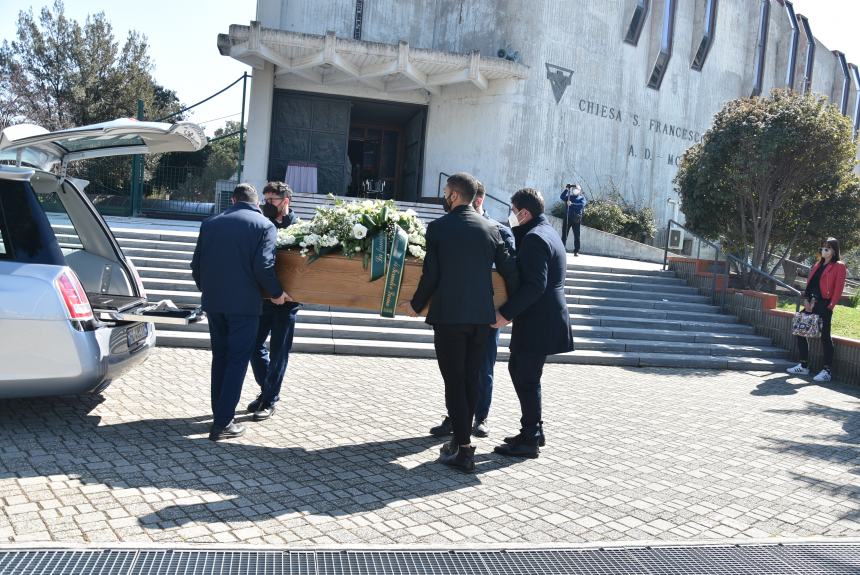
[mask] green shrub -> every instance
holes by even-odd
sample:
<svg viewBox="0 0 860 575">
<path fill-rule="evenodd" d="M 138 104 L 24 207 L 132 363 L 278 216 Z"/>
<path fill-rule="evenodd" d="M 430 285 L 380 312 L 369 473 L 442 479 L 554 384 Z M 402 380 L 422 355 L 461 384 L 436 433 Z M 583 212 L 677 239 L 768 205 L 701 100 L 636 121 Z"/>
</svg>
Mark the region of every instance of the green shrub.
<svg viewBox="0 0 860 575">
<path fill-rule="evenodd" d="M 609 200 L 603 199 L 598 199 L 589 202 L 584 213 L 583 220 L 583 224 L 589 227 L 617 235 L 621 232 L 628 220 L 627 216 L 619 205 Z"/>
</svg>

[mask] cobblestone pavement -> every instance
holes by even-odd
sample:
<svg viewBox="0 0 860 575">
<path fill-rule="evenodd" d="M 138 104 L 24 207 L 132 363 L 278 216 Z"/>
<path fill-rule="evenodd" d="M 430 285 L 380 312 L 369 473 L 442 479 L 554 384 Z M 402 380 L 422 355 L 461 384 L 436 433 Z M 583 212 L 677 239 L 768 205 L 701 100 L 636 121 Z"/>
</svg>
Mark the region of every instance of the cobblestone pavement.
<svg viewBox="0 0 860 575">
<path fill-rule="evenodd" d="M 216 444 L 208 441 L 208 351 L 159 348 L 144 365 L 97 397 L 0 401 L 0 542 L 210 542 L 290 545 L 575 543 L 584 542 L 860 535 L 860 388 L 818 386 L 777 374 L 546 365 L 544 396 L 548 443 L 538 460 L 516 461 L 492 454 L 492 445 L 518 428 L 518 406 L 504 365 L 499 363 L 490 439 L 478 439 L 478 471 L 473 476 L 452 471 L 435 462 L 441 442 L 427 436 L 426 430 L 441 419 L 443 404 L 441 380 L 433 360 L 303 355 L 291 358 L 285 398 L 274 420 L 249 424 L 244 438 Z M 255 385 L 249 377 L 241 406 L 254 398 Z"/>
</svg>

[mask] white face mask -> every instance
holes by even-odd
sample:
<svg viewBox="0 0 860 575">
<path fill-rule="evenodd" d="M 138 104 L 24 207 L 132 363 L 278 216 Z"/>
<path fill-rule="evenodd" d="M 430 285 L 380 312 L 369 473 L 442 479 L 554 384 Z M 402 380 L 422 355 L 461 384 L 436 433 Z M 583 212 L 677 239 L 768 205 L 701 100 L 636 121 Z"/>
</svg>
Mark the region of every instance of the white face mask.
<svg viewBox="0 0 860 575">
<path fill-rule="evenodd" d="M 511 227 L 513 228 L 518 226 L 519 225 L 519 221 L 517 216 L 512 210 L 508 217 L 508 221 Z"/>
</svg>

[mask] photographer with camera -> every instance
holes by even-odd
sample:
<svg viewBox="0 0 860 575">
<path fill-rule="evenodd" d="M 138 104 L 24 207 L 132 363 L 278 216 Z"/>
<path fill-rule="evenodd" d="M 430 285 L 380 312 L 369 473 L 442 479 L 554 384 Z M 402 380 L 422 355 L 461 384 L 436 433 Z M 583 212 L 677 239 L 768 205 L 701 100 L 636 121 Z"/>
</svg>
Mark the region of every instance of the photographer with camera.
<svg viewBox="0 0 860 575">
<path fill-rule="evenodd" d="M 560 197 L 561 200 L 565 202 L 565 215 L 562 232 L 562 242 L 566 248 L 568 233 L 572 227 L 574 235 L 574 256 L 578 256 L 581 247 L 580 238 L 581 225 L 584 212 L 587 202 L 579 184 L 567 184 Z"/>
</svg>

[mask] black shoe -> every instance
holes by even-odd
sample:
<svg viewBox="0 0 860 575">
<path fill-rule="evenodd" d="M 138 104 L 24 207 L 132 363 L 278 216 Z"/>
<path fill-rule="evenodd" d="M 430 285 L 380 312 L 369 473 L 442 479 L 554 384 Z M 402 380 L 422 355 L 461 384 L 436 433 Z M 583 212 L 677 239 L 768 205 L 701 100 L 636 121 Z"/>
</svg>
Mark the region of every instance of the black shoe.
<svg viewBox="0 0 860 575">
<path fill-rule="evenodd" d="M 521 432 L 519 435 L 506 437 L 503 440 L 505 444 L 531 443 L 531 442 L 523 437 Z M 545 447 L 545 437 L 542 432 L 539 437 L 537 445 L 540 447 Z"/>
<path fill-rule="evenodd" d="M 253 417 L 253 421 L 262 421 L 266 420 L 270 418 L 275 414 L 276 408 L 275 404 L 263 404 L 254 412 Z"/>
<path fill-rule="evenodd" d="M 247 408 L 247 412 L 251 413 L 255 413 L 260 409 L 262 398 L 262 393 L 257 396 L 255 400 L 248 404 Z"/>
<path fill-rule="evenodd" d="M 430 434 L 435 437 L 442 437 L 453 434 L 453 426 L 450 418 L 446 416 L 440 425 L 430 428 Z"/>
<path fill-rule="evenodd" d="M 488 437 L 490 430 L 487 423 L 487 419 L 485 419 L 475 423 L 472 433 L 475 437 L 484 438 Z"/>
<path fill-rule="evenodd" d="M 440 449 L 440 456 L 448 456 L 456 453 L 458 447 L 454 438 L 451 441 L 444 444 Z"/>
<path fill-rule="evenodd" d="M 224 439 L 229 439 L 241 437 L 245 433 L 246 429 L 243 425 L 231 421 L 226 427 L 216 427 L 213 425 L 210 430 L 209 439 L 213 441 L 218 441 Z"/>
<path fill-rule="evenodd" d="M 574 252 L 573 254 L 576 258 L 577 256 L 578 258 L 579 254 L 578 252 Z"/>
<path fill-rule="evenodd" d="M 536 458 L 539 456 L 540 450 L 537 444 L 530 444 L 518 442 L 514 443 L 504 443 L 495 447 L 493 452 L 508 456 L 528 458 Z"/>
<path fill-rule="evenodd" d="M 467 447 L 461 446 L 457 446 L 457 450 L 451 453 L 440 455 L 439 461 L 444 464 L 458 469 L 465 472 L 473 472 L 475 468 L 474 454 L 476 450 L 474 446 Z"/>
</svg>

